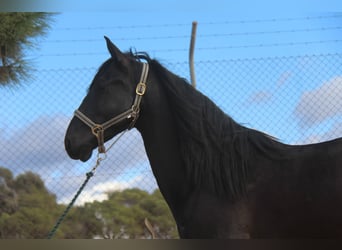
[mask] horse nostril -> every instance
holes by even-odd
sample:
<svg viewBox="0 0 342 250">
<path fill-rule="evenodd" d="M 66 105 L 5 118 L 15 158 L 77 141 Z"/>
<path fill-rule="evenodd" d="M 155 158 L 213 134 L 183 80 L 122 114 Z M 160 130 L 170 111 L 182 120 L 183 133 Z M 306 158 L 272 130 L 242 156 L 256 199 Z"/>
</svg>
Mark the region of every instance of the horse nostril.
<svg viewBox="0 0 342 250">
<path fill-rule="evenodd" d="M 73 159 L 75 159 L 77 155 L 75 154 L 75 150 L 73 149 L 72 140 L 69 138 L 65 138 L 64 145 L 65 143 L 65 148 L 66 152 L 69 156 L 70 157 Z"/>
<path fill-rule="evenodd" d="M 67 152 L 69 152 L 71 148 L 71 140 L 69 138 L 65 138 L 65 142 L 64 145 L 65 143 L 65 148 Z"/>
</svg>

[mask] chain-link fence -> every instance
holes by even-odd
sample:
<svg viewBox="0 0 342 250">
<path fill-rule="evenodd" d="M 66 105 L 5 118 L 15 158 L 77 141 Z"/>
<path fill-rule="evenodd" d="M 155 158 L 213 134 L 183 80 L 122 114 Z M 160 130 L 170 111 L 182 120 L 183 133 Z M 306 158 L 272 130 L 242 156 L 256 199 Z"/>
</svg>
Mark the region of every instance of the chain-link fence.
<svg viewBox="0 0 342 250">
<path fill-rule="evenodd" d="M 197 62 L 195 66 L 198 90 L 205 94 L 234 119 L 245 126 L 263 131 L 286 143 L 295 144 L 304 144 L 328 140 L 342 136 L 342 54 L 326 54 L 305 56 L 211 61 Z M 50 192 L 56 194 L 58 203 L 68 203 L 95 162 L 94 156 L 86 164 L 69 159 L 65 151 L 63 142 L 66 129 L 74 111 L 79 105 L 97 69 L 93 68 L 72 68 L 70 69 L 54 69 L 35 72 L 31 83 L 18 87 L 1 89 L 0 118 L 0 167 L 8 169 L 14 177 L 28 171 L 38 174 Z M 98 169 L 94 177 L 79 198 L 76 204 L 81 205 L 86 202 L 101 201 L 107 199 L 107 192 L 135 187 L 151 192 L 157 188 L 143 145 L 142 139 L 136 130 L 131 130 L 114 147 Z M 182 63 L 164 64 L 167 68 L 179 75 L 188 78 L 189 73 L 187 61 Z M 9 187 L 8 180 L 0 172 L 0 191 Z M 3 205 L 6 196 L 2 195 L 0 201 Z"/>
</svg>

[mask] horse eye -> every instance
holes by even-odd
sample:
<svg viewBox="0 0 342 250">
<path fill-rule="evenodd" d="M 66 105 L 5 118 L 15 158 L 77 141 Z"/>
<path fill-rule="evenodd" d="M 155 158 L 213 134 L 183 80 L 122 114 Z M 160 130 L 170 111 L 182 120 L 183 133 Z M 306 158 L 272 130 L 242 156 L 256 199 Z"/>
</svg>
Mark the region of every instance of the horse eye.
<svg viewBox="0 0 342 250">
<path fill-rule="evenodd" d="M 122 80 L 116 80 L 118 81 L 113 81 L 111 84 L 111 85 L 124 88 L 124 89 L 128 89 L 129 84 L 126 82 Z"/>
<path fill-rule="evenodd" d="M 112 88 L 118 86 L 123 86 L 124 84 L 125 83 L 121 80 L 114 80 L 106 79 L 102 78 L 104 79 L 100 79 L 100 81 L 98 85 L 99 88 L 102 89 Z"/>
</svg>

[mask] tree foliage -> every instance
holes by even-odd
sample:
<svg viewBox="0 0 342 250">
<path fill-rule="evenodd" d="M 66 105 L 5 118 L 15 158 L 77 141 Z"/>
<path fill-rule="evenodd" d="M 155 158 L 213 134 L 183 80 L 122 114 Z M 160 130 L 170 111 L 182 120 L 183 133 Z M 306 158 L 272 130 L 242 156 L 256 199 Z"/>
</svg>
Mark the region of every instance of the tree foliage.
<svg viewBox="0 0 342 250">
<path fill-rule="evenodd" d="M 67 216 L 56 232 L 54 238 L 81 238 L 85 239 L 98 238 L 106 239 L 129 238 L 152 238 L 144 222 L 146 217 L 153 226 L 153 229 L 158 238 L 176 238 L 178 237 L 175 223 L 169 209 L 164 200 L 159 190 L 149 193 L 139 189 L 127 189 L 122 191 L 117 191 L 108 193 L 108 199 L 101 202 L 96 201 L 72 208 Z M 56 196 L 47 190 L 44 183 L 40 177 L 32 172 L 28 172 L 14 177 L 10 170 L 0 167 L 0 238 L 45 238 L 54 225 L 58 218 L 67 207 L 63 204 L 58 204 L 56 200 Z"/>
<path fill-rule="evenodd" d="M 26 12 L 22 13 L 0 13 L 0 85 L 5 85 L 11 83 L 18 83 L 22 80 L 27 78 L 31 69 L 31 65 L 24 58 L 24 50 L 29 49 L 36 46 L 37 37 L 45 35 L 50 26 L 48 25 L 52 20 L 52 15 L 54 14 L 38 12 L 31 13 Z"/>
<path fill-rule="evenodd" d="M 108 194 L 108 200 L 101 202 L 96 202 L 92 204 L 95 208 L 97 218 L 101 220 L 103 224 L 103 228 L 101 237 L 110 239 L 114 238 L 148 238 L 150 235 L 144 223 L 144 219 L 147 218 L 151 223 L 158 238 L 177 238 L 177 233 L 176 226 L 169 209 L 158 189 L 151 194 L 145 191 L 137 189 L 127 189 L 120 192 L 113 192 Z"/>
<path fill-rule="evenodd" d="M 0 204 L 2 205 L 0 211 L 0 238 L 45 238 L 46 233 L 49 229 L 49 224 L 54 222 L 53 211 L 57 209 L 56 196 L 48 192 L 48 191 L 39 176 L 31 172 L 19 175 L 15 179 L 9 170 L 0 167 L 0 179 L 2 180 L 0 186 Z"/>
</svg>

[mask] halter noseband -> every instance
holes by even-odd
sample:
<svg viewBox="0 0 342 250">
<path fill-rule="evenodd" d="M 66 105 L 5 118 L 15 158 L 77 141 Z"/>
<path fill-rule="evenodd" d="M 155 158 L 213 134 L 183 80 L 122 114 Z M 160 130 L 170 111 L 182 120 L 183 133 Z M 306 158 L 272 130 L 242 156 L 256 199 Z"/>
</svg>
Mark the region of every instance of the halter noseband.
<svg viewBox="0 0 342 250">
<path fill-rule="evenodd" d="M 91 128 L 92 132 L 96 137 L 98 141 L 98 153 L 105 153 L 106 151 L 104 144 L 104 131 L 110 127 L 115 125 L 126 119 L 132 119 L 132 120 L 127 129 L 130 130 L 135 124 L 139 116 L 140 110 L 140 106 L 142 98 L 145 93 L 146 89 L 146 84 L 149 68 L 148 63 L 143 63 L 143 66 L 140 81 L 136 87 L 136 94 L 134 102 L 130 109 L 127 110 L 107 121 L 101 124 L 97 124 L 90 119 L 84 114 L 81 111 L 77 110 L 74 112 L 74 116 L 78 118 L 87 125 Z"/>
</svg>

